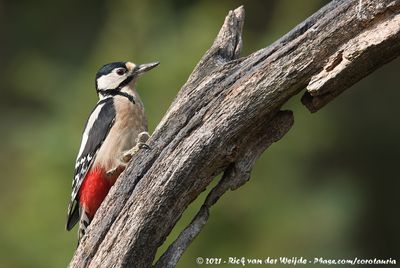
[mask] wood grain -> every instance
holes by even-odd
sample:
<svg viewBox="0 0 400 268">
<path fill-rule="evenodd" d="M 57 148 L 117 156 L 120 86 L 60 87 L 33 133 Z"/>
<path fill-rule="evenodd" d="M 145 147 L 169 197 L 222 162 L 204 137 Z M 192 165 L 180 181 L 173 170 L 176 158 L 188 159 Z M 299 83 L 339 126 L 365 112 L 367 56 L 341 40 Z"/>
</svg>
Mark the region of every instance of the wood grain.
<svg viewBox="0 0 400 268">
<path fill-rule="evenodd" d="M 162 244 L 189 204 L 203 191 L 216 175 L 225 172 L 222 181 L 214 188 L 197 216 L 159 260 L 155 267 L 174 267 L 183 252 L 198 233 L 207 220 L 210 206 L 229 189 L 235 189 L 248 180 L 253 163 L 270 144 L 280 139 L 289 129 L 293 122 L 291 111 L 280 112 L 280 107 L 291 98 L 306 88 L 302 101 L 311 111 L 316 111 L 359 80 L 400 54 L 400 36 L 398 24 L 400 5 L 399 0 L 342 0 L 331 2 L 273 44 L 246 57 L 238 58 L 242 46 L 241 35 L 244 18 L 244 7 L 230 11 L 214 43 L 201 59 L 154 132 L 149 142 L 152 149 L 141 152 L 133 158 L 127 169 L 120 177 L 100 208 L 70 263 L 70 267 L 151 267 L 158 247 Z"/>
</svg>

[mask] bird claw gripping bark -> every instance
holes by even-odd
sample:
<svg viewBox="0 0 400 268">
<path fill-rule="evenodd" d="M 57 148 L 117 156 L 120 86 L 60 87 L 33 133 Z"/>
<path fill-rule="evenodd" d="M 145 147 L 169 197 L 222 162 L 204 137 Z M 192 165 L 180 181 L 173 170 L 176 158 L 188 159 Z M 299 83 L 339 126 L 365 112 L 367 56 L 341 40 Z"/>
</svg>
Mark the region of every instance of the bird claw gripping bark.
<svg viewBox="0 0 400 268">
<path fill-rule="evenodd" d="M 126 163 L 121 161 L 120 161 L 119 165 L 118 165 L 114 168 L 107 171 L 106 174 L 109 177 L 111 177 L 117 172 L 121 173 L 125 168 L 126 167 Z"/>
<path fill-rule="evenodd" d="M 122 161 L 125 163 L 127 163 L 133 156 L 134 155 L 142 149 L 151 149 L 150 146 L 146 143 L 150 137 L 148 132 L 141 132 L 138 136 L 138 137 L 136 141 L 136 145 L 131 149 L 123 154 Z"/>
</svg>

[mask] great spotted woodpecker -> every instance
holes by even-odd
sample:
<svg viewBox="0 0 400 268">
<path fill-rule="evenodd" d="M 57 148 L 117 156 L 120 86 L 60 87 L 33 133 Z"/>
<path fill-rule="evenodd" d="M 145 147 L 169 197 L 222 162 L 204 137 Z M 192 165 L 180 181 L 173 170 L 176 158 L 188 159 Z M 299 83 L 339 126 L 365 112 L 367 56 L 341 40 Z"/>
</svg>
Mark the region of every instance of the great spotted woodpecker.
<svg viewBox="0 0 400 268">
<path fill-rule="evenodd" d="M 82 238 L 95 213 L 106 196 L 109 190 L 123 170 L 131 157 L 141 148 L 147 148 L 146 142 L 149 136 L 147 132 L 147 122 L 144 112 L 144 107 L 135 88 L 135 83 L 140 75 L 158 65 L 158 62 L 138 65 L 130 62 L 115 62 L 102 66 L 96 74 L 96 89 L 99 99 L 88 119 L 85 126 L 80 147 L 76 161 L 74 178 L 73 178 L 71 199 L 68 208 L 66 228 L 69 232 L 79 220 L 78 242 Z"/>
</svg>

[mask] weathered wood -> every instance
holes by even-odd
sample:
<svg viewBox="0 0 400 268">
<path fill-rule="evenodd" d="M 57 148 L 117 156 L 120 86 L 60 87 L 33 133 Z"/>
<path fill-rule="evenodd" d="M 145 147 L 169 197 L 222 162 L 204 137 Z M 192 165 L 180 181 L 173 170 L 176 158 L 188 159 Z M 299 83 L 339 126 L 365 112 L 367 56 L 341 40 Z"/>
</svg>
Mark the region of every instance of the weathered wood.
<svg viewBox="0 0 400 268">
<path fill-rule="evenodd" d="M 293 124 L 293 116 L 291 112 L 287 111 L 281 111 L 270 121 L 264 123 L 253 129 L 247 134 L 246 141 L 246 145 L 238 155 L 235 162 L 226 168 L 222 177 L 218 183 L 210 192 L 201 208 L 192 221 L 181 233 L 178 237 L 168 248 L 156 263 L 155 268 L 171 268 L 175 267 L 184 251 L 190 244 L 198 234 L 207 221 L 209 216 L 209 210 L 227 190 L 234 190 L 241 186 L 249 180 L 251 170 L 255 162 L 262 153 L 273 143 L 281 139 L 287 132 Z"/>
<path fill-rule="evenodd" d="M 380 21 L 368 26 L 356 36 L 343 44 L 337 50 L 329 59 L 321 72 L 312 77 L 307 87 L 307 91 L 302 98 L 303 103 L 311 112 L 315 112 L 321 108 L 349 87 L 382 65 L 394 59 L 398 55 L 392 51 L 399 51 L 400 47 L 399 39 L 400 27 L 400 14 L 396 14 L 398 8 L 393 1 L 386 6 L 382 5 L 368 5 L 360 0 L 359 5 L 358 16 L 361 20 L 366 21 L 370 20 L 369 15 L 375 8 L 382 10 L 393 8 L 392 12 L 384 12 L 375 19 Z"/>
<path fill-rule="evenodd" d="M 241 46 L 241 32 L 244 16 L 243 7 L 229 13 L 221 30 L 209 51 L 204 55 L 153 134 L 149 142 L 152 150 L 140 153 L 133 158 L 127 169 L 112 189 L 94 219 L 70 263 L 70 267 L 151 267 L 157 248 L 161 245 L 186 208 L 207 186 L 216 175 L 225 171 L 224 180 L 213 190 L 200 213 L 199 220 L 194 219 L 175 244 L 186 247 L 198 232 L 208 216 L 208 208 L 236 181 L 237 187 L 247 179 L 253 163 L 268 145 L 282 136 L 291 125 L 291 114 L 277 112 L 284 103 L 309 85 L 309 91 L 313 84 L 309 81 L 320 81 L 315 94 L 310 100 L 317 109 L 313 99 L 329 92 L 341 92 L 377 68 L 400 54 L 398 19 L 400 7 L 400 0 L 343 0 L 330 3 L 272 45 L 243 58 L 237 59 Z M 169 264 L 171 268 L 177 262 L 184 249 L 177 252 L 172 245 L 157 265 Z M 340 54 L 345 55 L 353 48 L 366 43 L 365 49 L 352 50 L 361 52 L 345 59 L 352 62 L 341 69 Z M 381 32 L 373 29 L 383 29 L 390 24 L 390 30 L 378 37 Z M 337 86 L 330 77 L 325 79 L 334 69 Z M 364 60 L 368 60 L 368 68 L 361 67 Z M 285 117 L 279 128 L 275 123 Z M 233 173 L 243 175 L 244 180 L 240 179 Z M 381 49 L 374 49 L 375 44 L 382 45 Z M 266 136 L 272 131 L 272 137 Z"/>
</svg>

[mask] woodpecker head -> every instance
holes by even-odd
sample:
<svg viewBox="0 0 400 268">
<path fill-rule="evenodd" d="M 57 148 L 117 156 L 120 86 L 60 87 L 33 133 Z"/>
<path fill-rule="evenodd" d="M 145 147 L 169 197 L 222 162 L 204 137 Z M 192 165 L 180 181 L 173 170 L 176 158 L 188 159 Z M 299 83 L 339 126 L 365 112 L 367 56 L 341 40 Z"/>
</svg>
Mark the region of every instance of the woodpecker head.
<svg viewBox="0 0 400 268">
<path fill-rule="evenodd" d="M 142 74 L 147 71 L 157 66 L 160 62 L 156 62 L 145 64 L 136 65 L 136 64 L 129 62 L 115 62 L 104 65 L 100 68 L 96 75 L 96 90 L 100 93 L 103 91 L 111 90 L 120 89 L 134 81 Z"/>
</svg>

